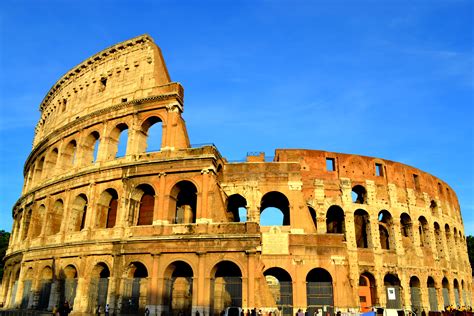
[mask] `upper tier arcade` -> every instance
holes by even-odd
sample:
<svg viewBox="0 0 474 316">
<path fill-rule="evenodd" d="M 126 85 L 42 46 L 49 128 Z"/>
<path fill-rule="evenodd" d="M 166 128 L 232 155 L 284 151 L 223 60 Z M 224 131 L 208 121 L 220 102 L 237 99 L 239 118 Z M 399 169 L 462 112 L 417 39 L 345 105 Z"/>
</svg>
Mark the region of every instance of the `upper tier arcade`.
<svg viewBox="0 0 474 316">
<path fill-rule="evenodd" d="M 105 109 L 113 105 L 156 95 L 177 92 L 182 102 L 182 90 L 170 86 L 171 81 L 159 47 L 155 45 L 151 37 L 143 35 L 112 46 L 94 55 L 72 69 L 60 78 L 47 93 L 40 106 L 41 117 L 35 129 L 35 135 L 33 145 L 35 146 L 52 132 L 88 114 Z"/>
</svg>

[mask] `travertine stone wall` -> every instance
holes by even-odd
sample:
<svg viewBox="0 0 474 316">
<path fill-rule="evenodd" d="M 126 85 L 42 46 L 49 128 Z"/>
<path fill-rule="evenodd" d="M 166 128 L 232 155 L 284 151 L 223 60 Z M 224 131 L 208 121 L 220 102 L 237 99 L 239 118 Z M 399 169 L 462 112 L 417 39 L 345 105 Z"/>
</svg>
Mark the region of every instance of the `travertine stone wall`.
<svg viewBox="0 0 474 316">
<path fill-rule="evenodd" d="M 404 164 L 377 158 L 312 150 L 276 149 L 274 161 L 266 161 L 263 152 L 250 155 L 246 162 L 230 163 L 212 146 L 191 147 L 182 117 L 184 93 L 181 84 L 171 81 L 159 49 L 149 36 L 144 35 L 108 48 L 73 68 L 52 87 L 40 106 L 42 116 L 36 128 L 33 149 L 25 164 L 23 192 L 13 209 L 14 226 L 6 258 L 6 269 L 0 293 L 0 300 L 6 308 L 49 310 L 67 300 L 73 307 L 73 314 L 92 314 L 98 305 L 109 304 L 113 312 L 124 314 L 142 313 L 146 307 L 155 315 L 218 315 L 225 307 L 235 305 L 292 315 L 299 309 L 337 311 L 364 311 L 375 306 L 421 311 L 442 310 L 445 305 L 471 305 L 473 286 L 459 204 L 451 186 L 434 176 Z M 263 219 L 273 210 L 281 217 L 281 222 L 267 226 Z"/>
</svg>

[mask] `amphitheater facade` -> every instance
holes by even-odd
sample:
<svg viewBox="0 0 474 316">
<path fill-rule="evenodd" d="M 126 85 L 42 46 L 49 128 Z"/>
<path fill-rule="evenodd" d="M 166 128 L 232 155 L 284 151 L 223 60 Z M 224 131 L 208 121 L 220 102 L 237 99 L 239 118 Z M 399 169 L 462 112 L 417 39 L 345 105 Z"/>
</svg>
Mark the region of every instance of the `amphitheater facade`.
<svg viewBox="0 0 474 316">
<path fill-rule="evenodd" d="M 4 308 L 49 310 L 67 300 L 73 307 L 73 314 L 90 315 L 101 305 L 109 304 L 112 314 L 138 314 L 148 308 L 152 315 L 219 315 L 226 307 L 235 306 L 292 316 L 300 308 L 312 315 L 319 310 L 326 313 L 367 311 L 374 306 L 421 311 L 440 311 L 447 305 L 471 305 L 472 280 L 459 204 L 451 186 L 434 176 L 404 164 L 377 158 L 315 150 L 277 149 L 273 160 L 268 162 L 262 153 L 248 154 L 245 162 L 228 162 L 213 145 L 191 146 L 183 117 L 183 86 L 171 81 L 160 50 L 149 36 L 143 35 L 107 48 L 76 66 L 57 81 L 40 104 L 41 117 L 36 127 L 32 150 L 25 164 L 23 192 L 13 209 L 13 230 L 5 261 L 6 266 L 0 298 Z M 269 210 L 280 215 L 281 223 L 270 226 L 260 225 L 260 217 Z"/>
</svg>

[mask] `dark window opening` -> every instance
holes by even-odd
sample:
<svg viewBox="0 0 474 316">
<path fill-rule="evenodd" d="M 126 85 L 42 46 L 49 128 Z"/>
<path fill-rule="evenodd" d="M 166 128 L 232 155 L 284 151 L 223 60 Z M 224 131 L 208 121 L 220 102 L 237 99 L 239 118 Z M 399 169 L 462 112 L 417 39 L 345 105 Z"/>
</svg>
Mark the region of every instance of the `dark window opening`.
<svg viewBox="0 0 474 316">
<path fill-rule="evenodd" d="M 354 214 L 354 221 L 356 240 L 357 248 L 369 248 L 370 225 L 369 218 L 369 214 L 364 210 L 358 209 Z"/>
<path fill-rule="evenodd" d="M 333 205 L 329 208 L 327 212 L 326 221 L 327 233 L 336 234 L 343 234 L 345 229 L 344 224 L 344 211 L 338 206 Z"/>
<path fill-rule="evenodd" d="M 416 190 L 420 190 L 420 187 L 419 176 L 415 174 L 413 174 L 413 176 L 415 187 Z"/>
<path fill-rule="evenodd" d="M 103 77 L 103 79 L 102 77 L 100 81 L 102 85 L 101 89 L 102 87 L 102 90 L 105 89 L 105 88 L 107 84 L 107 78 Z"/>
<path fill-rule="evenodd" d="M 181 181 L 174 186 L 172 190 L 171 195 L 176 203 L 177 204 L 170 206 L 174 208 L 174 219 L 175 223 L 180 224 L 196 223 L 196 221 L 197 190 L 194 184 L 188 181 Z"/>
<path fill-rule="evenodd" d="M 137 225 L 151 225 L 153 222 L 153 218 L 155 198 L 154 199 L 155 193 L 152 187 L 148 185 L 140 185 L 137 189 L 141 191 L 143 194 L 140 199 L 139 206 Z"/>
</svg>

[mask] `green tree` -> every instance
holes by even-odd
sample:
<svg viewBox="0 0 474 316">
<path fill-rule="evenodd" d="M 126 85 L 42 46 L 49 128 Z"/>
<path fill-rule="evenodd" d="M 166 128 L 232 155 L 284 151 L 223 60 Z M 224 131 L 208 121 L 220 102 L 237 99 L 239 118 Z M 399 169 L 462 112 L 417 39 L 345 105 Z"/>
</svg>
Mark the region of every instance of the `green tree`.
<svg viewBox="0 0 474 316">
<path fill-rule="evenodd" d="M 3 259 L 6 253 L 8 246 L 10 235 L 10 233 L 3 230 L 0 230 L 0 280 L 3 276 L 3 272 L 4 264 Z"/>
<path fill-rule="evenodd" d="M 472 270 L 472 274 L 474 277 L 474 236 L 467 236 L 466 241 L 467 243 L 468 255 Z"/>
</svg>

